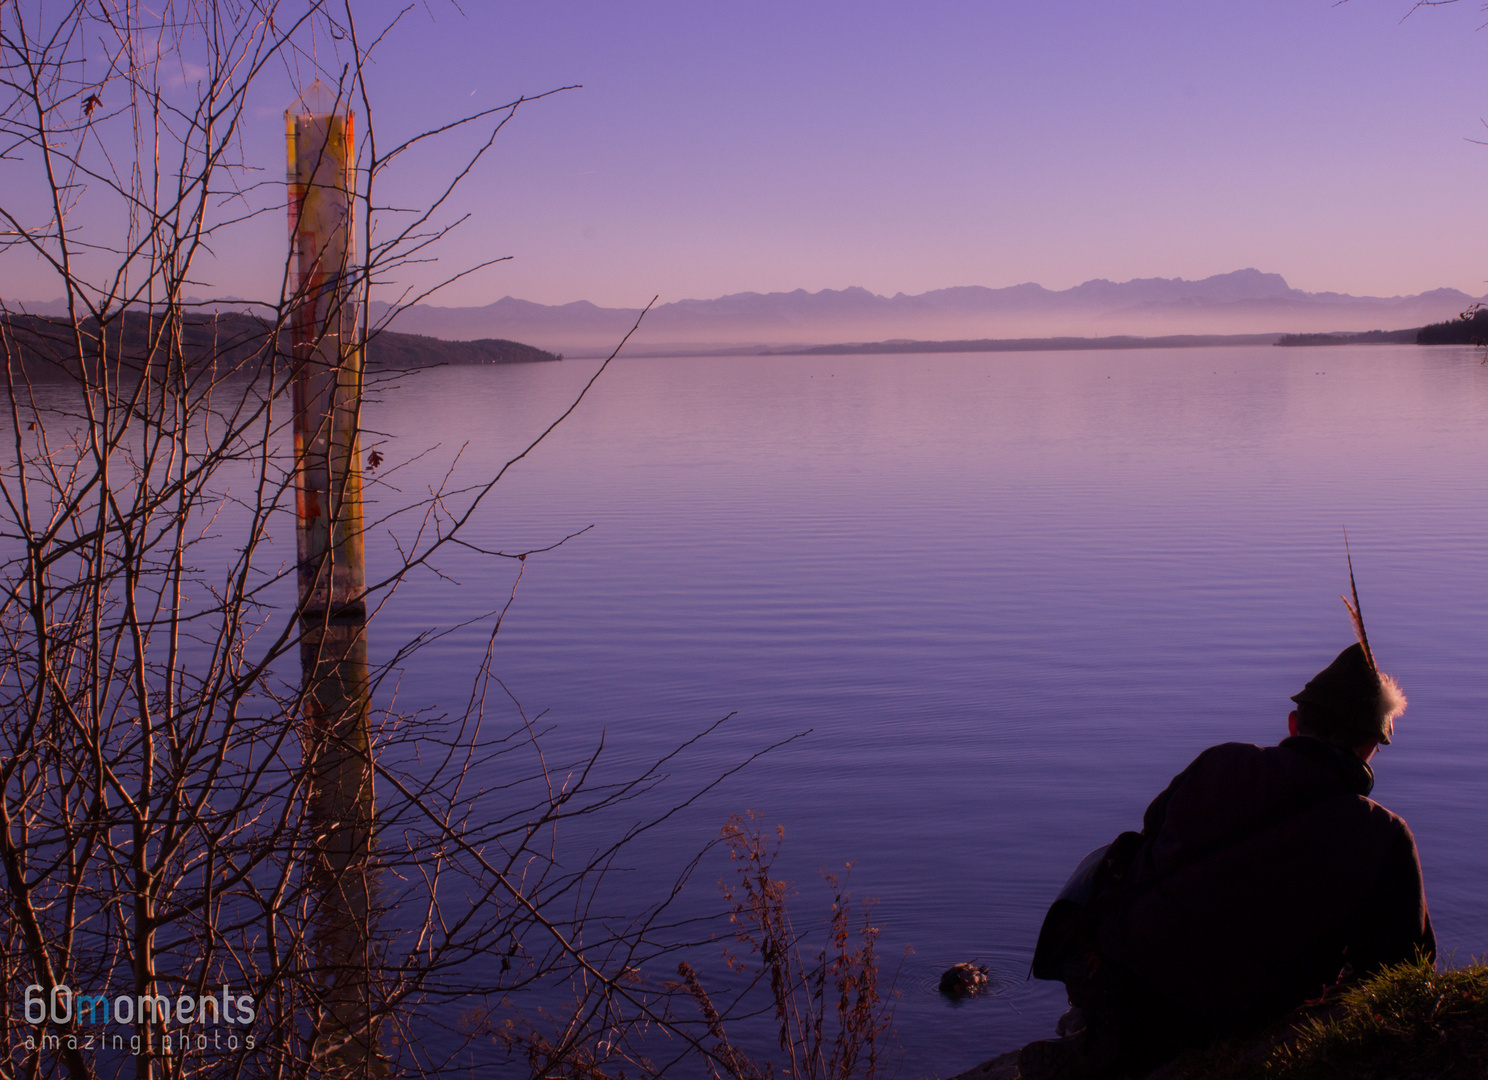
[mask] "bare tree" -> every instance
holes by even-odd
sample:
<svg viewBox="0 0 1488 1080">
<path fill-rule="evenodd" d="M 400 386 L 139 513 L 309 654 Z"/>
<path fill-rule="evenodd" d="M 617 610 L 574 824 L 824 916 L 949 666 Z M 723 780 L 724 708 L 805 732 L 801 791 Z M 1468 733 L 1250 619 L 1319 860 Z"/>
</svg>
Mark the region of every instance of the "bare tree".
<svg viewBox="0 0 1488 1080">
<path fill-rule="evenodd" d="M 362 381 L 357 350 L 376 336 L 367 291 L 423 259 L 455 221 L 453 194 L 525 98 L 383 147 L 373 133 L 366 42 L 348 3 L 180 0 L 157 13 L 135 0 L 0 4 L 0 214 L 3 256 L 64 295 L 60 313 L 6 309 L 0 319 L 8 414 L 0 528 L 0 973 L 8 989 L 0 1076 L 397 1075 L 439 1072 L 464 1045 L 430 1032 L 472 1001 L 510 1000 L 523 989 L 582 986 L 561 1051 L 604 1029 L 662 1018 L 632 974 L 642 958 L 667 949 L 656 932 L 671 894 L 619 923 L 594 919 L 597 882 L 617 852 L 658 819 L 634 821 L 575 865 L 559 866 L 552 837 L 565 821 L 622 806 L 664 781 L 668 760 L 619 783 L 594 780 L 595 757 L 558 769 L 543 759 L 530 725 L 492 736 L 481 727 L 491 669 L 472 672 L 468 708 L 453 715 L 399 715 L 378 706 L 380 682 L 428 640 L 411 641 L 380 666 L 366 664 L 365 620 L 407 576 L 456 543 L 501 475 L 429 492 L 375 521 L 356 518 Z M 278 229 L 286 190 L 242 154 L 249 88 L 282 75 L 297 93 L 314 77 L 368 122 L 354 170 L 359 249 L 338 268 L 335 316 L 289 334 L 320 286 L 287 260 L 278 296 L 231 313 L 192 302 L 201 269 L 249 230 Z M 365 529 L 394 532 L 402 555 L 327 603 L 312 584 L 342 571 L 331 553 L 282 557 L 315 449 L 293 435 L 306 377 L 348 380 L 349 438 L 327 522 L 357 546 Z M 472 156 L 417 212 L 382 207 L 374 195 L 390 162 L 423 140 L 473 131 Z"/>
<path fill-rule="evenodd" d="M 366 62 L 409 10 L 367 37 L 348 0 L 167 0 L 159 13 L 134 0 L 14 0 L 0 7 L 0 257 L 62 294 L 61 308 L 36 313 L 0 304 L 5 386 L 0 473 L 0 971 L 6 990 L 0 1077 L 377 1076 L 434 1074 L 498 1044 L 534 1076 L 658 1074 L 688 1058 L 698 1070 L 747 1075 L 738 1052 L 718 1049 L 719 1016 L 696 978 L 664 976 L 708 930 L 673 914 L 672 902 L 706 850 L 679 866 L 672 886 L 617 908 L 604 876 L 631 843 L 723 779 L 717 775 L 657 793 L 698 737 L 624 780 L 600 780 L 599 752 L 563 765 L 546 760 L 532 722 L 494 731 L 486 722 L 495 638 L 516 590 L 484 622 L 489 644 L 462 710 L 394 712 L 380 686 L 440 633 L 403 643 L 378 665 L 367 663 L 367 629 L 394 589 L 454 547 L 524 571 L 532 551 L 480 551 L 462 537 L 498 483 L 582 398 L 495 474 L 404 499 L 364 521 L 360 487 L 364 347 L 377 348 L 369 290 L 396 285 L 457 223 L 457 189 L 528 97 L 387 144 L 378 140 Z M 356 241 L 335 252 L 298 243 L 271 298 L 229 309 L 192 300 L 217 255 L 299 213 L 297 192 L 243 152 L 250 89 L 263 84 L 330 96 L 326 114 L 356 113 L 365 131 L 347 171 Z M 386 206 L 377 197 L 388 168 L 426 140 L 469 135 L 469 157 L 419 210 Z M 557 858 L 564 826 L 607 813 L 612 827 L 579 858 Z M 786 982 L 816 979 L 795 1016 L 822 1016 L 825 967 L 792 964 Z M 347 554 L 371 534 L 391 535 L 397 561 L 365 567 Z M 847 1032 L 881 1033 L 868 983 Z M 779 919 L 760 928 L 777 953 L 789 937 Z M 857 970 L 840 948 L 831 968 L 831 981 Z M 771 887 L 758 850 L 752 850 L 758 888 Z M 778 888 L 758 916 L 784 912 Z M 819 1036 L 799 1061 L 823 1062 Z M 304 543 L 312 517 L 323 541 Z"/>
</svg>

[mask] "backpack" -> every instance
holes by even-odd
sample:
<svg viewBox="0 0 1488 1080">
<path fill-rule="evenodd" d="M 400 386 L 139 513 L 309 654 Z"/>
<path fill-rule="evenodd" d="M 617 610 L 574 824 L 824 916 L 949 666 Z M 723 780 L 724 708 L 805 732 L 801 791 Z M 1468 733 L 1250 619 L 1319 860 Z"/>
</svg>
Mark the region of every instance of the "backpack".
<svg viewBox="0 0 1488 1080">
<path fill-rule="evenodd" d="M 1050 907 L 1041 926 L 1030 971 L 1031 976 L 1039 979 L 1063 981 L 1069 962 L 1097 951 L 1096 934 L 1103 901 L 1124 878 L 1131 867 L 1143 842 L 1142 833 L 1126 831 L 1110 843 L 1092 851 L 1083 858 Z"/>
</svg>

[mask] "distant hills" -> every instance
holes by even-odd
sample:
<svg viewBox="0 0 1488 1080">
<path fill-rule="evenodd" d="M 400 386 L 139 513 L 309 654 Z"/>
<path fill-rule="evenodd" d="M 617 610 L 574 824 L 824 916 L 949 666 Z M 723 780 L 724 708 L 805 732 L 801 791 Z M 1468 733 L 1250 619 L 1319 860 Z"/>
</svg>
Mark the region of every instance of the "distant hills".
<svg viewBox="0 0 1488 1080">
<path fill-rule="evenodd" d="M 454 341 L 384 330 L 375 337 L 367 350 L 367 364 L 373 367 L 408 368 L 444 365 L 529 363 L 560 360 L 561 356 L 516 341 L 488 338 Z"/>
<path fill-rule="evenodd" d="M 199 367 L 211 365 L 222 371 L 258 372 L 270 360 L 282 364 L 282 357 L 274 357 L 276 342 L 269 339 L 270 324 L 256 315 L 226 311 L 213 314 L 197 313 L 185 315 L 180 331 L 180 352 L 188 366 Z M 501 364 L 555 361 L 561 357 L 533 347 L 508 340 L 447 341 L 425 336 L 386 331 L 378 333 L 365 352 L 368 369 L 407 369 L 444 365 Z M 17 347 L 27 375 L 43 378 L 74 371 L 76 352 L 69 326 L 58 316 L 10 314 L 0 317 L 0 324 Z M 146 322 L 142 315 L 135 315 L 124 322 L 122 347 L 116 339 L 109 347 L 110 356 L 124 361 L 126 368 L 138 366 L 147 353 Z M 82 328 L 86 337 L 96 337 L 96 324 L 87 321 Z"/>
<path fill-rule="evenodd" d="M 677 353 L 695 350 L 781 351 L 844 343 L 1133 336 L 1313 334 L 1421 326 L 1454 318 L 1478 299 L 1455 289 L 1438 289 L 1410 296 L 1366 297 L 1292 289 L 1281 275 L 1246 269 L 1197 280 L 1150 278 L 1117 283 L 1099 278 L 1059 292 L 1031 283 L 1002 288 L 967 286 L 883 297 L 863 289 L 734 294 L 709 300 L 677 300 L 653 308 L 626 350 L 631 353 Z M 640 308 L 603 308 L 583 300 L 563 305 L 544 305 L 508 297 L 480 307 L 413 306 L 393 314 L 392 329 L 446 339 L 503 338 L 529 342 L 549 351 L 584 356 L 609 351 L 634 323 Z M 380 318 L 391 310 L 383 304 L 375 312 Z"/>
</svg>

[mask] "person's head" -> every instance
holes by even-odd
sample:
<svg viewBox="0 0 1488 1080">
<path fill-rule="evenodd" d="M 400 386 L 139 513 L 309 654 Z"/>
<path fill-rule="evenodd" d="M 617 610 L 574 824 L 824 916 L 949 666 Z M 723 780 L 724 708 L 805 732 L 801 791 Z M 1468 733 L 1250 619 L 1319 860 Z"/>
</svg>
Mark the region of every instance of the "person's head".
<svg viewBox="0 0 1488 1080">
<path fill-rule="evenodd" d="M 1370 664 L 1361 646 L 1356 643 L 1347 648 L 1292 698 L 1297 707 L 1290 720 L 1296 734 L 1308 735 L 1355 752 L 1367 761 L 1378 744 L 1390 744 L 1394 721 L 1406 708 L 1407 700 L 1393 679 Z"/>
</svg>

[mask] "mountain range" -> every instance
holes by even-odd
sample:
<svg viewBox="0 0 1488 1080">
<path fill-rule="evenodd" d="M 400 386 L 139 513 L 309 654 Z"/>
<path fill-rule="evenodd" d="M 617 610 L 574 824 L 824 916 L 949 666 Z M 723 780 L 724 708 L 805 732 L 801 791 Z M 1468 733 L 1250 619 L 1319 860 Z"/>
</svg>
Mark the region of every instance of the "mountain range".
<svg viewBox="0 0 1488 1080">
<path fill-rule="evenodd" d="M 1149 278 L 1117 283 L 1099 278 L 1058 292 L 1030 283 L 1001 288 L 966 286 L 884 297 L 859 287 L 813 292 L 739 293 L 708 300 L 678 300 L 653 306 L 626 350 L 631 354 L 791 348 L 847 342 L 1060 336 L 1305 333 L 1398 329 L 1451 319 L 1479 299 L 1447 287 L 1407 296 L 1373 297 L 1293 289 L 1280 274 L 1243 269 L 1198 280 Z M 392 329 L 447 339 L 499 338 L 520 341 L 572 356 L 607 353 L 633 325 L 641 308 L 602 308 L 586 301 L 547 306 L 508 296 L 480 307 L 443 307 L 421 304 L 393 312 L 387 305 L 375 305 L 378 317 L 392 316 Z"/>
<path fill-rule="evenodd" d="M 886 297 L 860 287 L 812 292 L 737 293 L 707 300 L 686 299 L 657 304 L 648 312 L 626 350 L 628 355 L 716 352 L 788 351 L 849 343 L 1131 336 L 1309 334 L 1405 329 L 1453 319 L 1480 299 L 1456 289 L 1442 288 L 1408 296 L 1374 297 L 1293 289 L 1280 274 L 1244 269 L 1196 280 L 1149 278 L 1118 282 L 1098 278 L 1061 291 L 1030 283 L 1001 288 L 962 286 Z M 421 304 L 399 309 L 374 301 L 373 318 L 402 333 L 454 341 L 501 339 L 571 356 L 607 355 L 637 321 L 641 307 L 601 307 L 587 301 L 548 306 L 508 296 L 481 307 L 449 307 Z M 21 305 L 33 315 L 63 315 L 66 306 L 58 301 Z M 202 311 L 242 309 L 243 301 L 195 301 Z"/>
</svg>

